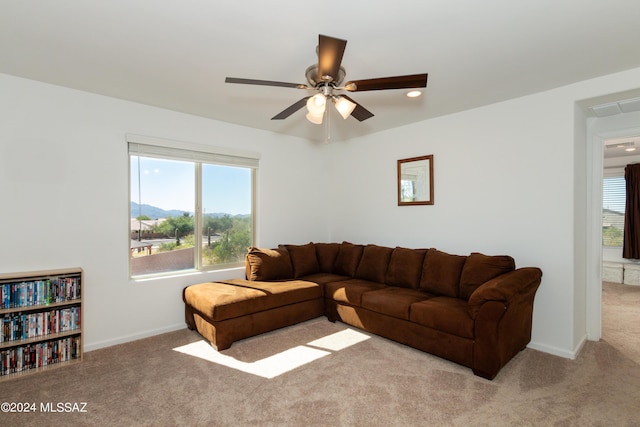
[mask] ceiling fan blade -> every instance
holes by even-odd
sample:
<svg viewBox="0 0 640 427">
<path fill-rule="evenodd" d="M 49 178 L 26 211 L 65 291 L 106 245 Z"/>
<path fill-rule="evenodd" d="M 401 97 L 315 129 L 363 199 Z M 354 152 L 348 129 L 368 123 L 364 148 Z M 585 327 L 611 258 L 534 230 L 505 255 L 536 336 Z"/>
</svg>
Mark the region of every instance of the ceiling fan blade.
<svg viewBox="0 0 640 427">
<path fill-rule="evenodd" d="M 271 120 L 281 120 L 286 118 L 306 105 L 307 101 L 310 97 L 310 96 L 303 98 L 290 106 L 284 110 L 273 117 L 272 116 Z"/>
<path fill-rule="evenodd" d="M 423 87 L 427 87 L 427 78 L 428 74 L 419 74 L 381 78 L 368 79 L 351 81 L 345 84 L 344 89 L 353 92 L 377 90 L 414 88 Z"/>
<path fill-rule="evenodd" d="M 272 86 L 293 88 L 304 89 L 311 89 L 308 85 L 292 83 L 273 81 L 261 80 L 238 78 L 230 77 L 225 77 L 225 83 L 235 83 L 242 84 L 257 85 Z"/>
<path fill-rule="evenodd" d="M 356 106 L 353 111 L 352 110 L 351 116 L 355 118 L 359 121 L 361 122 L 374 116 L 374 114 L 369 111 L 351 98 L 345 95 L 340 95 L 345 98 L 356 105 Z"/>
<path fill-rule="evenodd" d="M 319 35 L 318 56 L 318 78 L 322 81 L 324 76 L 330 76 L 332 80 L 337 80 L 341 64 L 347 41 L 323 35 Z"/>
</svg>

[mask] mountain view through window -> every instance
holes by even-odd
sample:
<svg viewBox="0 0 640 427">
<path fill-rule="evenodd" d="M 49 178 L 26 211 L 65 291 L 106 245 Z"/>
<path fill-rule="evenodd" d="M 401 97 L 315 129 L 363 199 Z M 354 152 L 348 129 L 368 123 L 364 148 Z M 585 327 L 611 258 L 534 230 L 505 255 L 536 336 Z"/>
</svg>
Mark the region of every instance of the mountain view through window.
<svg viewBox="0 0 640 427">
<path fill-rule="evenodd" d="M 238 266 L 243 264 L 247 248 L 252 245 L 253 225 L 253 168 L 222 165 L 199 162 L 150 157 L 130 153 L 130 255 L 131 275 L 136 276 L 194 269 L 212 269 Z"/>
</svg>

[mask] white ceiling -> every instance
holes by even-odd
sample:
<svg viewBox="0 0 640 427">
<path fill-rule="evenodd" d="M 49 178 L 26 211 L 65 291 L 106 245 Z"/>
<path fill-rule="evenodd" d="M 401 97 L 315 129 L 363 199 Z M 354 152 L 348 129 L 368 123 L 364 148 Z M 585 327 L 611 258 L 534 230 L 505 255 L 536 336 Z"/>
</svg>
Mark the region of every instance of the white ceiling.
<svg viewBox="0 0 640 427">
<path fill-rule="evenodd" d="M 281 122 L 269 118 L 308 94 L 304 90 L 223 83 L 226 76 L 300 83 L 305 83 L 304 69 L 317 61 L 315 51 L 319 33 L 348 40 L 343 62 L 349 80 L 429 72 L 428 85 L 422 97 L 409 100 L 402 89 L 357 93 L 350 95 L 376 116 L 362 123 L 352 118 L 344 121 L 335 113 L 331 121 L 332 140 L 346 139 L 565 85 L 571 83 L 640 66 L 640 46 L 639 42 L 640 0 L 407 0 L 352 2 L 333 0 L 313 2 L 292 1 L 134 0 L 0 0 L 0 72 L 247 126 L 320 141 L 324 139 L 324 127 L 307 122 L 303 109 Z"/>
</svg>

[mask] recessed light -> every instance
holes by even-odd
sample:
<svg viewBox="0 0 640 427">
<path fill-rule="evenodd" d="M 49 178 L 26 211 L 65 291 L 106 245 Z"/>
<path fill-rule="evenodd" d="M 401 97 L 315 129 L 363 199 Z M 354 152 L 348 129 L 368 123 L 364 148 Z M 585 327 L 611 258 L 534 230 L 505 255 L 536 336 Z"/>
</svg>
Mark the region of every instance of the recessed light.
<svg viewBox="0 0 640 427">
<path fill-rule="evenodd" d="M 407 93 L 406 96 L 412 98 L 421 96 L 422 92 L 418 90 L 414 90 Z"/>
<path fill-rule="evenodd" d="M 634 147 L 629 147 L 631 148 L 626 148 L 625 151 L 630 152 L 634 151 L 637 149 Z"/>
</svg>

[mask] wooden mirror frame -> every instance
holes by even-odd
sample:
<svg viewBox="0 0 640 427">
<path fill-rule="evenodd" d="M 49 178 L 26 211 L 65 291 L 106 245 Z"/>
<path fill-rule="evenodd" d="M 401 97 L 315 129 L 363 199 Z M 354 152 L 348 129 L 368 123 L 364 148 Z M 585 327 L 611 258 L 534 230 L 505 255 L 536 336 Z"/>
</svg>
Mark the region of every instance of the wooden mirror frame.
<svg viewBox="0 0 640 427">
<path fill-rule="evenodd" d="M 423 205 L 434 205 L 434 188 L 433 155 L 423 156 L 397 160 L 397 178 L 398 200 L 398 206 Z"/>
</svg>

